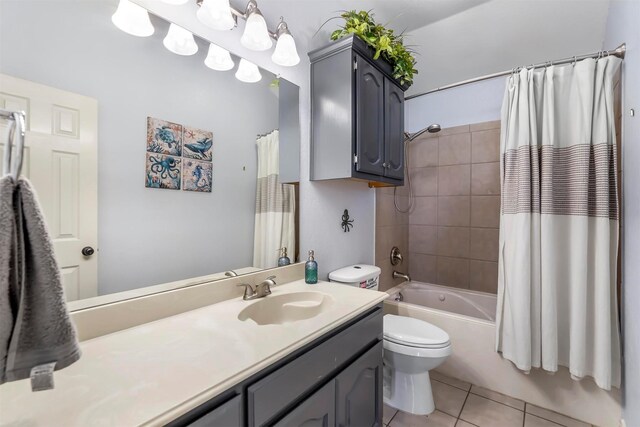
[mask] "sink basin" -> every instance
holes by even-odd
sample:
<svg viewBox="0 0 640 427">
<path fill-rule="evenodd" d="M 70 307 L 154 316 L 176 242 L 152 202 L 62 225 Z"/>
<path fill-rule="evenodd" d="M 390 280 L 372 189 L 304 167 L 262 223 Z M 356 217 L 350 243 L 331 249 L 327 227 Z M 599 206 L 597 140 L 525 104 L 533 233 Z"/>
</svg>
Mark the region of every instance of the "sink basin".
<svg viewBox="0 0 640 427">
<path fill-rule="evenodd" d="M 241 311 L 238 316 L 239 320 L 244 321 L 251 320 L 259 325 L 281 324 L 293 322 L 312 318 L 325 311 L 333 305 L 334 301 L 332 296 L 319 292 L 311 291 L 306 292 L 297 292 L 279 295 L 270 295 L 250 305 Z"/>
</svg>

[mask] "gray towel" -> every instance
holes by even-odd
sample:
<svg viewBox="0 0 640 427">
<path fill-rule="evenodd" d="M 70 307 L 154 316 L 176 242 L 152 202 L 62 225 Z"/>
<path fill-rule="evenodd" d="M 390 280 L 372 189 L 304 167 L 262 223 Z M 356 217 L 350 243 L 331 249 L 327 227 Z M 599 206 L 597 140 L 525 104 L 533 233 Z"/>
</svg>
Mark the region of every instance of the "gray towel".
<svg viewBox="0 0 640 427">
<path fill-rule="evenodd" d="M 0 376 L 0 382 L 29 378 L 32 368 L 55 362 L 55 370 L 63 369 L 78 360 L 81 354 L 74 329 L 68 314 L 59 269 L 54 255 L 52 243 L 34 190 L 26 179 L 20 178 L 17 184 L 13 184 L 12 198 L 13 210 L 11 243 L 8 253 L 5 246 L 0 247 L 0 266 L 4 269 L 7 255 L 9 259 L 9 274 L 0 275 L 0 308 L 3 308 L 4 295 L 8 288 L 10 306 L 12 314 L 12 329 L 7 352 L 4 376 Z M 5 184 L 6 177 L 0 183 L 1 197 L 0 210 L 6 205 Z M 4 244 L 6 240 L 4 210 L 2 213 L 0 243 Z M 5 334 L 4 318 L 0 330 L 0 345 Z"/>
</svg>

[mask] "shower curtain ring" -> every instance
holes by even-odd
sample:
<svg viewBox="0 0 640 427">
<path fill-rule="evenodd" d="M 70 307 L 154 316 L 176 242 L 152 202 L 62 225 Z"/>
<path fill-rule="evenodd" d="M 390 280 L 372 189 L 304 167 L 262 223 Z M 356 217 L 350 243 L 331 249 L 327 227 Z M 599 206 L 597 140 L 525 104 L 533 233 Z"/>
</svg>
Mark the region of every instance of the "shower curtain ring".
<svg viewBox="0 0 640 427">
<path fill-rule="evenodd" d="M 577 58 L 574 54 L 573 59 L 572 66 L 575 66 L 577 62 Z"/>
</svg>

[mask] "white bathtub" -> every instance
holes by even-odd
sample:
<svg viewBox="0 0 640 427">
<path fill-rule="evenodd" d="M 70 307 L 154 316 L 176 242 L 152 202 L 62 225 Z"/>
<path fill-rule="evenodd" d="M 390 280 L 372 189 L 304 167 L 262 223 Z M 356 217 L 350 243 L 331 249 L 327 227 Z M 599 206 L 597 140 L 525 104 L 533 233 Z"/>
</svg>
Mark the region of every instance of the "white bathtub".
<svg viewBox="0 0 640 427">
<path fill-rule="evenodd" d="M 383 305 L 385 313 L 406 316 L 424 320 L 448 332 L 452 346 L 452 354 L 437 370 L 443 374 L 469 382 L 575 418 L 595 425 L 617 427 L 621 418 L 620 391 L 616 389 L 608 392 L 598 388 L 592 380 L 573 381 L 566 368 L 561 368 L 554 376 L 540 370 L 533 370 L 526 376 L 495 351 L 495 327 L 496 295 L 418 282 L 406 282 L 388 290 L 389 296 Z"/>
<path fill-rule="evenodd" d="M 408 304 L 412 304 L 429 308 L 491 321 L 495 321 L 496 303 L 496 295 L 487 293 L 453 288 L 449 287 L 417 282 L 407 282 L 394 288 L 395 292 L 390 292 L 389 300 L 400 301 Z"/>
</svg>

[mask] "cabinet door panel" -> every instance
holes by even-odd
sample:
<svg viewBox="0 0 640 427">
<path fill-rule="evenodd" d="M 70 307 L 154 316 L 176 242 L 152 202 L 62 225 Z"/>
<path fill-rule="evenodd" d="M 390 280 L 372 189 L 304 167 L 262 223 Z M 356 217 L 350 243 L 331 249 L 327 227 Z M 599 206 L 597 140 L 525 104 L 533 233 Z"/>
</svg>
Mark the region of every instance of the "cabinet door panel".
<svg viewBox="0 0 640 427">
<path fill-rule="evenodd" d="M 381 341 L 338 375 L 335 380 L 336 386 L 336 407 L 337 425 L 343 427 L 351 426 L 356 427 L 382 426 L 382 380 L 382 345 Z"/>
<path fill-rule="evenodd" d="M 404 179 L 404 92 L 389 80 L 385 78 L 384 84 L 385 90 L 385 159 L 387 166 L 385 172 L 385 176 L 399 179 Z"/>
<path fill-rule="evenodd" d="M 335 425 L 335 380 L 332 380 L 304 401 L 273 427 L 329 427 Z"/>
<path fill-rule="evenodd" d="M 242 396 L 239 395 L 218 407 L 190 424 L 189 427 L 212 427 L 223 426 L 227 427 L 242 426 L 242 412 L 241 408 L 242 400 Z"/>
<path fill-rule="evenodd" d="M 358 156 L 357 171 L 378 175 L 383 175 L 385 170 L 384 165 L 384 78 L 383 74 L 368 62 L 355 54 L 355 58 L 357 62 L 355 95 L 356 103 L 356 152 Z"/>
</svg>

